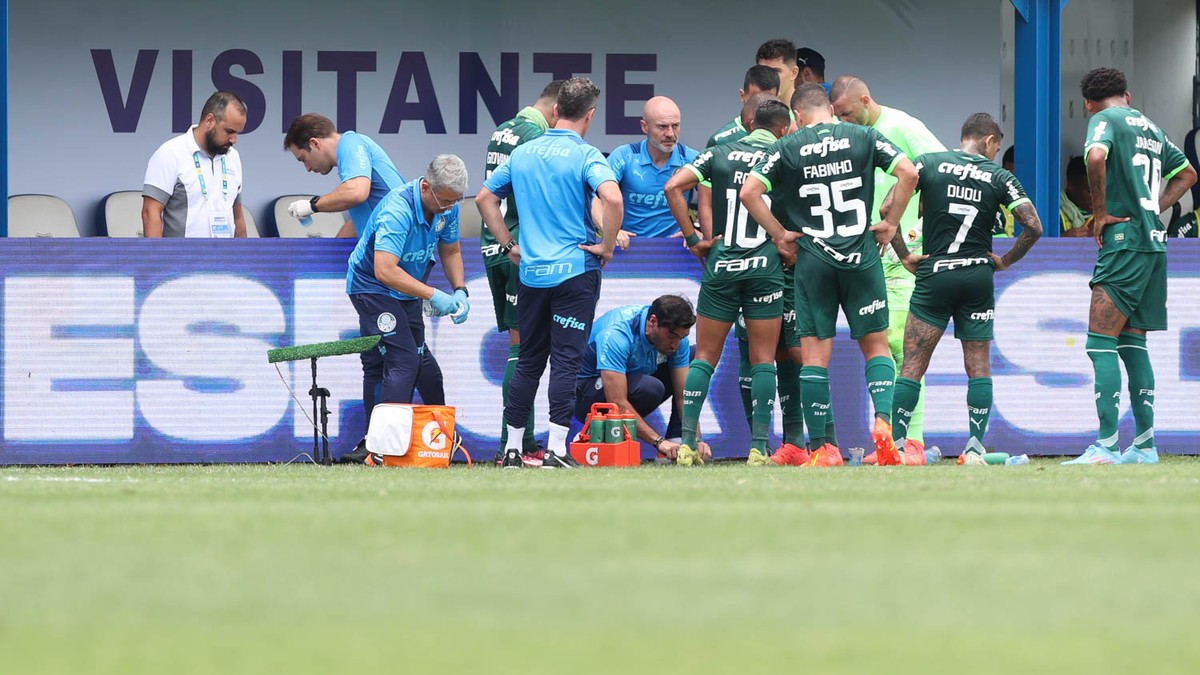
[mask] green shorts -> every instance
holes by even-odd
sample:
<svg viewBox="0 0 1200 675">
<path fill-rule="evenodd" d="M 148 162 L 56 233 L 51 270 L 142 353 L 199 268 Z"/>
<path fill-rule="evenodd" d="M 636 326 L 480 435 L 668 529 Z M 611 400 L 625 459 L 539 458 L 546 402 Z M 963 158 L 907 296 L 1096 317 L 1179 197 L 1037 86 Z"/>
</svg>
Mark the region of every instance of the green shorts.
<svg viewBox="0 0 1200 675">
<path fill-rule="evenodd" d="M 518 330 L 517 303 L 517 284 L 519 276 L 518 267 L 510 262 L 485 268 L 493 303 L 498 331 Z"/>
<path fill-rule="evenodd" d="M 881 264 L 865 269 L 843 269 L 827 264 L 816 256 L 801 251 L 796 265 L 795 304 L 797 315 L 797 331 L 800 337 L 833 338 L 836 334 L 837 314 L 840 306 L 847 319 L 853 339 L 858 340 L 873 332 L 886 331 L 889 319 L 886 300 L 887 294 Z"/>
<path fill-rule="evenodd" d="M 725 323 L 735 323 L 740 313 L 749 319 L 771 319 L 781 317 L 784 307 L 784 291 L 782 276 L 752 278 L 743 280 L 702 283 L 696 307 L 697 314 L 713 320 Z"/>
<path fill-rule="evenodd" d="M 1102 286 L 1117 308 L 1127 319 L 1127 326 L 1148 331 L 1167 330 L 1167 258 L 1165 253 L 1117 250 L 1108 253 L 1102 253 L 1097 260 L 1090 287 Z"/>
<path fill-rule="evenodd" d="M 954 335 L 957 339 L 967 341 L 992 341 L 994 336 L 994 269 L 991 264 L 981 263 L 936 273 L 918 279 L 910 303 L 910 314 L 928 324 L 945 330 L 951 317 L 954 323 Z"/>
<path fill-rule="evenodd" d="M 785 272 L 783 284 L 782 309 L 782 323 L 778 346 L 785 349 L 799 347 L 800 343 L 796 320 L 797 314 L 794 301 L 795 291 L 792 268 L 787 268 Z M 748 342 L 748 337 L 743 318 L 739 317 L 734 324 L 736 338 L 741 342 Z"/>
</svg>

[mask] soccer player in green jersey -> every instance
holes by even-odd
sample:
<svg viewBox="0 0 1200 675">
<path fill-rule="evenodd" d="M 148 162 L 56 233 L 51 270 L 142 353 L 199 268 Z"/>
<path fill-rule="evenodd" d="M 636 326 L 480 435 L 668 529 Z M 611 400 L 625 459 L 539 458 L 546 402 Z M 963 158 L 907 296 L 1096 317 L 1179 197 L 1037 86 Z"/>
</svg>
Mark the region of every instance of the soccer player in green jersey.
<svg viewBox="0 0 1200 675">
<path fill-rule="evenodd" d="M 778 141 L 742 188 L 740 198 L 752 217 L 764 227 L 774 228 L 779 222 L 774 213 L 783 213 L 791 240 L 799 243 L 795 277 L 797 322 L 803 351 L 802 394 L 814 466 L 841 465 L 841 453 L 826 442 L 826 416 L 831 404 L 828 369 L 839 306 L 848 318 L 852 338 L 858 341 L 866 360 L 866 378 L 876 417 L 871 434 L 880 464 L 902 464 L 902 456 L 894 445 L 890 420 L 895 372 L 887 341 L 886 292 L 877 243 L 890 243 L 898 227 L 894 218 L 907 207 L 918 177 L 911 161 L 874 128 L 836 122 L 827 92 L 818 84 L 804 84 L 793 96 L 792 107 L 802 128 Z M 874 171 L 878 166 L 899 178 L 892 208 L 881 222 L 870 225 L 868 206 L 873 201 Z M 774 203 L 768 206 L 763 196 L 772 192 Z"/>
<path fill-rule="evenodd" d="M 1131 106 L 1124 73 L 1113 68 L 1097 68 L 1087 73 L 1081 81 L 1081 90 L 1090 119 L 1086 140 L 1085 154 L 1093 208 L 1092 229 L 1100 249 L 1090 285 L 1092 291 L 1086 349 L 1095 373 L 1095 400 L 1099 421 L 1098 439 L 1079 457 L 1065 464 L 1157 463 L 1158 457 L 1154 441 L 1154 376 L 1147 350 L 1146 331 L 1167 329 L 1166 231 L 1158 215 L 1172 206 L 1197 180 L 1196 172 L 1156 124 Z M 1118 452 L 1118 425 L 1121 376 L 1118 358 L 1126 366 L 1137 437 L 1124 453 Z"/>
<path fill-rule="evenodd" d="M 685 381 L 683 397 L 682 441 L 676 461 L 681 464 L 697 463 L 696 440 L 698 419 L 727 335 L 740 314 L 744 314 L 750 352 L 752 405 L 750 463 L 761 465 L 767 462 L 767 445 L 776 381 L 775 355 L 784 309 L 783 274 L 775 242 L 783 242 L 787 231 L 782 227 L 764 228 L 751 218 L 738 200 L 738 192 L 753 168 L 766 156 L 767 149 L 786 133 L 791 124 L 787 106 L 767 93 L 749 98 L 742 114 L 750 133 L 741 140 L 710 147 L 673 176 L 664 188 L 669 206 L 693 254 L 706 261 L 697 308 L 697 348 Z M 714 216 L 712 239 L 702 241 L 690 222 L 684 193 L 702 182 L 709 182 Z"/>
<path fill-rule="evenodd" d="M 520 338 L 517 319 L 517 294 L 518 268 L 501 249 L 492 233 L 485 226 L 480 237 L 480 244 L 494 307 L 498 331 L 509 333 L 510 345 L 502 382 L 502 404 L 508 406 L 509 387 L 520 352 Z M 555 104 L 564 80 L 555 80 L 545 86 L 535 103 L 520 110 L 514 118 L 501 124 L 492 135 L 488 145 L 485 163 L 485 181 L 500 166 L 506 162 L 513 149 L 541 135 L 556 123 Z M 505 223 L 512 236 L 512 241 L 516 241 L 519 229 L 518 211 L 513 195 L 500 201 Z M 523 456 L 535 465 L 537 449 L 534 439 L 533 413 L 531 409 L 523 441 Z M 502 421 L 500 449 L 497 459 L 501 459 L 507 439 L 507 427 Z"/>
<path fill-rule="evenodd" d="M 772 67 L 761 65 L 756 65 L 749 68 L 744 77 L 743 86 L 739 91 L 739 98 L 744 106 L 749 99 L 756 94 L 763 92 L 770 93 L 772 97 L 777 97 L 779 92 L 779 75 Z M 707 141 L 705 147 L 712 147 L 719 144 L 733 142 L 741 139 L 750 133 L 743 121 L 743 114 L 739 115 L 715 132 Z"/>
<path fill-rule="evenodd" d="M 830 89 L 835 114 L 843 121 L 872 127 L 882 134 L 910 158 L 947 149 L 920 120 L 900 110 L 879 104 L 872 96 L 865 82 L 853 74 L 836 78 Z M 898 370 L 902 369 L 904 360 L 903 341 L 910 300 L 916 281 L 889 248 L 883 258 L 883 271 L 888 290 L 889 346 Z M 905 450 L 906 463 L 923 464 L 925 460 L 923 437 L 924 397 L 915 406 Z M 915 199 L 898 219 L 901 234 L 910 250 L 920 253 L 922 238 L 921 224 Z M 882 171 L 875 171 L 876 186 L 872 214 L 878 214 L 884 199 L 897 180 Z M 875 464 L 875 455 L 864 456 L 864 464 Z"/>
<path fill-rule="evenodd" d="M 924 255 L 909 252 L 903 234 L 898 232 L 892 243 L 896 255 L 917 276 L 904 335 L 905 359 L 895 388 L 893 420 L 895 443 L 902 448 L 921 393 L 921 382 L 934 350 L 953 316 L 955 337 L 961 342 L 968 381 L 967 402 L 970 437 L 963 455 L 965 464 L 984 464 L 983 441 L 994 397 L 989 362 L 994 320 L 993 272 L 1006 270 L 1025 255 L 1042 234 L 1042 226 L 1035 209 L 1016 177 L 993 162 L 1002 144 L 1002 132 L 997 122 L 987 113 L 974 113 L 963 123 L 959 150 L 923 154 L 914 161 L 918 174 L 917 190 L 924 218 Z M 993 226 L 1002 205 L 1010 209 L 1023 231 L 1003 258 L 992 253 Z"/>
</svg>

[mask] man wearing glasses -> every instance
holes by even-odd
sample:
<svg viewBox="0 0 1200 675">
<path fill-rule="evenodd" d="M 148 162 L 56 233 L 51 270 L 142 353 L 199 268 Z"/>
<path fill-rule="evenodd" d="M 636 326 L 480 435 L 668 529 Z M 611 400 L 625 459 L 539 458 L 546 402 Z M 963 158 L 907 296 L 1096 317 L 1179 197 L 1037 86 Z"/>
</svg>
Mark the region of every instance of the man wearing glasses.
<svg viewBox="0 0 1200 675">
<path fill-rule="evenodd" d="M 422 301 L 428 301 L 435 316 L 450 316 L 456 325 L 465 322 L 470 308 L 464 281 L 464 270 L 459 243 L 458 204 L 467 188 L 467 170 L 462 160 L 453 154 L 436 155 L 423 176 L 389 192 L 368 218 L 348 263 L 347 292 L 359 316 L 361 336 L 382 335 L 379 345 L 361 355 L 364 370 L 363 399 L 368 422 L 375 403 L 410 403 L 422 367 L 425 345 Z M 426 283 L 436 249 L 453 293 L 447 293 Z"/>
</svg>

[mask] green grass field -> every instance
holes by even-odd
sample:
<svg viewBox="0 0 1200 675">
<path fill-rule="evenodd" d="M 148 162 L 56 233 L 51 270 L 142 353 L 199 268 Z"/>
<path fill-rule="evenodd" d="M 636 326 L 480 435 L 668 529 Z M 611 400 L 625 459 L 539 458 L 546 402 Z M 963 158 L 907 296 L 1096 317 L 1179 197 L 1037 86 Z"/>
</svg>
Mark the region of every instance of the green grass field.
<svg viewBox="0 0 1200 675">
<path fill-rule="evenodd" d="M 535 673 L 713 672 L 1195 673 L 1200 666 L 1200 642 L 1190 642 L 1200 621 L 1200 460 L 1186 457 L 1154 467 L 1063 467 L 1044 459 L 1025 467 L 959 467 L 950 462 L 924 468 L 754 469 L 735 464 L 700 468 L 503 472 L 490 467 L 433 471 L 301 466 L 213 466 L 82 468 L 0 468 L 0 664 L 3 673 L 335 673 L 380 672 Z"/>
</svg>

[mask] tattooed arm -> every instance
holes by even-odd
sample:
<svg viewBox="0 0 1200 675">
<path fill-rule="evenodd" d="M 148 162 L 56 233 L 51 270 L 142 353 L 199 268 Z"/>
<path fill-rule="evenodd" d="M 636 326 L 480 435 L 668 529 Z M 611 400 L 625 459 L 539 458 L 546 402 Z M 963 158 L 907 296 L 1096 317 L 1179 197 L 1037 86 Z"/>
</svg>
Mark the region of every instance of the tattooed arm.
<svg viewBox="0 0 1200 675">
<path fill-rule="evenodd" d="M 1103 231 L 1109 225 L 1128 221 L 1129 217 L 1119 218 L 1111 215 L 1108 211 L 1107 205 L 1106 184 L 1107 167 L 1106 162 L 1107 154 L 1101 147 L 1095 146 L 1087 151 L 1086 159 L 1089 187 L 1092 196 L 1093 214 L 1091 219 L 1093 235 L 1098 246 L 1103 246 Z"/>
<path fill-rule="evenodd" d="M 991 254 L 996 271 L 1004 271 L 1025 256 L 1025 255 L 1042 235 L 1042 224 L 1036 211 L 1031 203 L 1027 202 L 1016 207 L 1013 211 L 1013 216 L 1022 229 L 1020 234 L 1009 251 L 1003 257 Z"/>
</svg>

